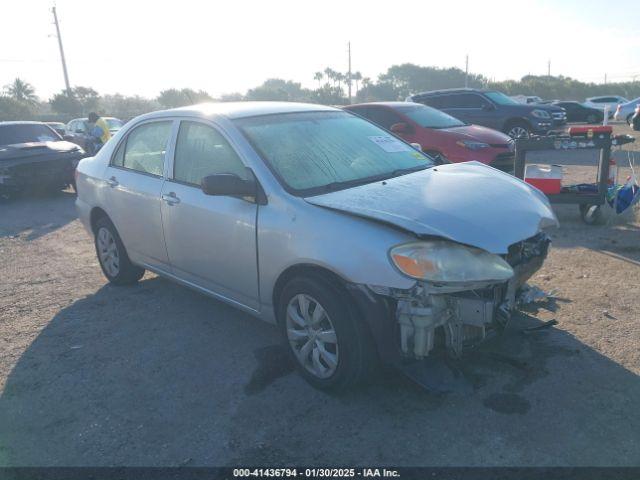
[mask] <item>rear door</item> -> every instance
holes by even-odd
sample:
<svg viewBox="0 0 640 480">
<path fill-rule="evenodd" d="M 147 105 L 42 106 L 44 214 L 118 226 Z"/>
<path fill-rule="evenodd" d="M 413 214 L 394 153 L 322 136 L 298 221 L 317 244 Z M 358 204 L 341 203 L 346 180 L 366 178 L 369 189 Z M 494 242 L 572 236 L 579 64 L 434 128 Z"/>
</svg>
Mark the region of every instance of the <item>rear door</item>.
<svg viewBox="0 0 640 480">
<path fill-rule="evenodd" d="M 106 172 L 106 181 L 109 186 L 106 205 L 110 216 L 120 235 L 130 257 L 135 263 L 139 263 L 163 270 L 168 270 L 168 259 L 163 234 L 160 203 L 160 198 L 167 159 L 167 150 L 174 122 L 170 119 L 145 122 L 133 128 L 119 144 Z"/>
<path fill-rule="evenodd" d="M 242 306 L 257 310 L 259 306 L 256 237 L 257 204 L 239 197 L 205 195 L 200 186 L 203 177 L 214 174 L 231 173 L 245 179 L 252 177 L 227 136 L 215 124 L 196 120 L 182 120 L 179 126 L 171 170 L 162 190 L 162 215 L 169 260 L 176 276 Z"/>
</svg>

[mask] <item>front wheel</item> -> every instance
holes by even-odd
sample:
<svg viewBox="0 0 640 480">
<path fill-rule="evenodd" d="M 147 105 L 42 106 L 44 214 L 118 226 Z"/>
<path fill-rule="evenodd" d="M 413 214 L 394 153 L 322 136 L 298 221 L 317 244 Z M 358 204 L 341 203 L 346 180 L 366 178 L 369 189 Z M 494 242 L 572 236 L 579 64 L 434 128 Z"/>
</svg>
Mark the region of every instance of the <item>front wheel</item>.
<svg viewBox="0 0 640 480">
<path fill-rule="evenodd" d="M 95 246 L 100 265 L 104 274 L 110 282 L 116 285 L 126 285 L 136 283 L 144 274 L 145 270 L 135 265 L 131 262 L 115 227 L 111 221 L 106 217 L 102 217 L 96 222 L 95 229 Z"/>
<path fill-rule="evenodd" d="M 509 136 L 514 139 L 529 138 L 530 134 L 530 128 L 526 123 L 522 122 L 516 122 L 511 124 L 505 129 L 505 133 Z"/>
<path fill-rule="evenodd" d="M 299 277 L 293 279 L 284 287 L 278 306 L 278 316 L 279 324 L 291 358 L 304 378 L 314 387 L 322 389 L 345 389 L 360 383 L 367 378 L 376 362 L 373 344 L 369 333 L 347 300 L 346 295 L 333 285 L 321 278 Z"/>
<path fill-rule="evenodd" d="M 601 205 L 596 205 L 580 204 L 579 207 L 581 215 L 582 220 L 588 225 L 597 225 L 603 223 L 604 217 Z"/>
</svg>

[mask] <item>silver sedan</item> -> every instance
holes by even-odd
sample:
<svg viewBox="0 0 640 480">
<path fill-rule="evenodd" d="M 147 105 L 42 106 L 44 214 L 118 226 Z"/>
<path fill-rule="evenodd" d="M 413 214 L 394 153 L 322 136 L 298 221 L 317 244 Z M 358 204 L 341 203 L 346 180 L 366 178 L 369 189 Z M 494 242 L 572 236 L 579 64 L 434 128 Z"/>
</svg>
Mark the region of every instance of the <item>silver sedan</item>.
<svg viewBox="0 0 640 480">
<path fill-rule="evenodd" d="M 408 358 L 418 362 L 440 348 L 459 356 L 464 345 L 482 340 L 489 329 L 500 329 L 513 310 L 516 291 L 542 264 L 550 243 L 545 231 L 558 223 L 544 195 L 518 179 L 476 162 L 436 166 L 424 153 L 362 118 L 334 108 L 306 104 L 259 102 L 211 104 L 151 113 L 132 120 L 93 157 L 82 160 L 77 171 L 77 206 L 83 223 L 94 238 L 98 258 L 106 278 L 116 286 L 135 283 L 147 269 L 276 324 L 303 377 L 319 388 L 345 388 L 368 377 L 379 360 L 402 367 Z"/>
</svg>

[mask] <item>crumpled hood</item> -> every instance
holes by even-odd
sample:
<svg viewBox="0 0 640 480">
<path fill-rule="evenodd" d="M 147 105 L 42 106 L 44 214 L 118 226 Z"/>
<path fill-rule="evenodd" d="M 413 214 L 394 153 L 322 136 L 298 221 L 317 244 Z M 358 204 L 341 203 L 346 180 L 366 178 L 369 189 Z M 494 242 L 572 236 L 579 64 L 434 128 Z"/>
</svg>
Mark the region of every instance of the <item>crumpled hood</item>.
<svg viewBox="0 0 640 480">
<path fill-rule="evenodd" d="M 63 153 L 80 152 L 80 147 L 73 143 L 66 141 L 50 141 L 46 142 L 33 142 L 8 145 L 0 145 L 0 160 L 21 159 L 31 157 L 40 156 L 46 153 L 50 153 L 54 154 Z"/>
<path fill-rule="evenodd" d="M 533 236 L 543 228 L 558 226 L 558 222 L 544 194 L 519 179 L 475 161 L 471 162 L 444 165 L 379 182 L 306 198 L 308 203 L 392 224 L 420 236 L 436 236 L 483 249 L 496 254 L 507 254 L 509 245 Z"/>
</svg>

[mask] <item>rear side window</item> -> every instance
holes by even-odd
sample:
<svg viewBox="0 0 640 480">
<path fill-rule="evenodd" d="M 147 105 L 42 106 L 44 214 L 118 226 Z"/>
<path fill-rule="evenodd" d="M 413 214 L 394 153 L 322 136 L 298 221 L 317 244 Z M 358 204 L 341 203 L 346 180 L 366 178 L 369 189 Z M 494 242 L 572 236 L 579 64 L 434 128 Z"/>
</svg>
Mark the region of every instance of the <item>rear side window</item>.
<svg viewBox="0 0 640 480">
<path fill-rule="evenodd" d="M 486 102 L 479 95 L 473 94 L 458 94 L 454 95 L 450 95 L 447 100 L 445 105 L 443 105 L 443 108 L 482 108 Z"/>
<path fill-rule="evenodd" d="M 148 174 L 158 176 L 162 176 L 167 145 L 171 134 L 172 121 L 163 121 L 144 124 L 132 130 L 128 135 L 125 141 L 118 148 L 112 162 L 113 165 Z"/>
<path fill-rule="evenodd" d="M 215 174 L 230 173 L 247 180 L 247 171 L 239 157 L 231 146 L 217 130 L 210 126 L 196 122 L 183 121 L 180 126 L 176 146 L 174 162 L 174 179 L 180 182 L 195 185 L 200 185 L 202 179 L 206 176 Z"/>
<path fill-rule="evenodd" d="M 448 107 L 447 102 L 449 95 L 443 95 L 441 96 L 428 97 L 420 98 L 417 102 L 433 107 L 437 109 Z"/>
</svg>

